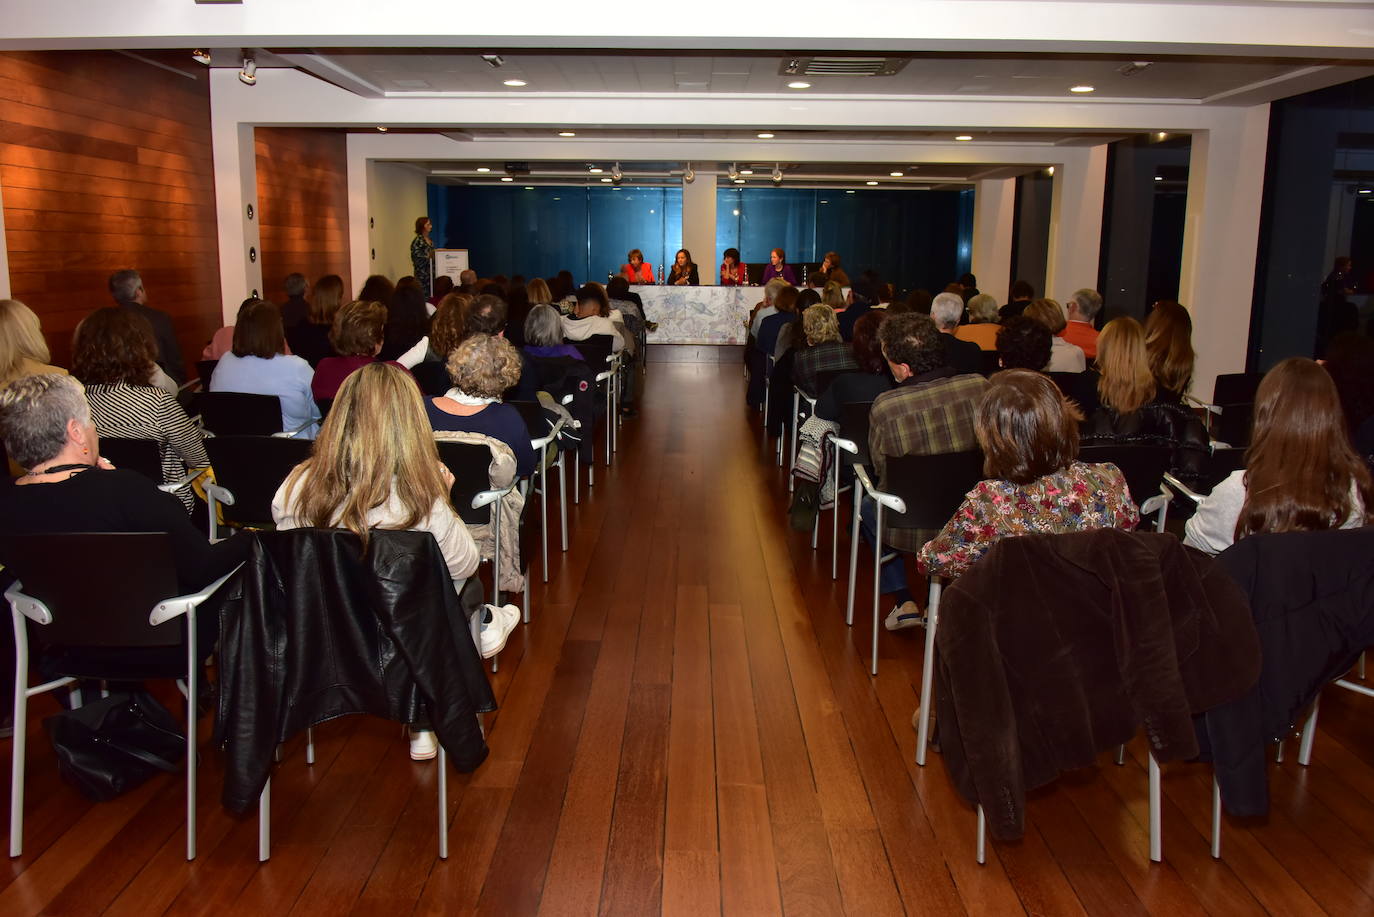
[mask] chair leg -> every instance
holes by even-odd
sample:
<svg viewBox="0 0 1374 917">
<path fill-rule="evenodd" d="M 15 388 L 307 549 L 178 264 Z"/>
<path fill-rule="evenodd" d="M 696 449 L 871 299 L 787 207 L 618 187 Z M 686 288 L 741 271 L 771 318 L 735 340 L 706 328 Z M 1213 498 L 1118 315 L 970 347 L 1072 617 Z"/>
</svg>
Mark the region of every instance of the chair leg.
<svg viewBox="0 0 1374 917">
<path fill-rule="evenodd" d="M 1277 744 L 1276 755 L 1275 759 L 1276 763 L 1283 763 L 1284 759 L 1284 743 L 1283 739 L 1278 739 Z"/>
<path fill-rule="evenodd" d="M 12 754 L 10 800 L 10 834 L 9 855 L 16 858 L 22 854 L 23 828 L 24 789 L 27 731 L 27 680 L 29 664 L 26 623 L 20 614 L 12 610 L 12 616 L 16 649 L 15 658 Z"/>
<path fill-rule="evenodd" d="M 568 530 L 566 496 L 565 456 L 560 456 L 558 464 L 558 481 L 560 496 L 560 511 L 562 546 L 562 551 L 566 552 L 569 546 L 568 539 Z"/>
<path fill-rule="evenodd" d="M 811 547 L 814 552 L 817 548 L 818 544 L 819 524 L 820 514 L 818 510 L 816 517 L 813 522 L 813 527 L 811 535 Z"/>
<path fill-rule="evenodd" d="M 879 587 L 880 570 L 882 562 L 882 504 L 875 502 L 876 513 L 873 576 L 872 617 L 872 652 L 871 675 L 877 676 L 878 653 L 879 603 L 880 598 Z"/>
<path fill-rule="evenodd" d="M 540 504 L 542 576 L 543 582 L 547 583 L 549 578 L 548 555 L 548 532 L 546 483 L 547 469 L 541 467 L 536 473 L 538 477 L 539 485 L 538 489 Z M 541 463 L 546 454 L 545 452 L 541 457 Z"/>
<path fill-rule="evenodd" d="M 1117 747 L 1115 758 L 1115 764 L 1118 766 L 1124 766 L 1125 760 L 1125 745 L 1122 744 Z"/>
<path fill-rule="evenodd" d="M 1149 758 L 1149 842 L 1150 858 L 1152 862 L 1160 862 L 1162 857 L 1161 805 L 1160 786 L 1160 768 L 1154 756 L 1151 752 Z"/>
<path fill-rule="evenodd" d="M 196 856 L 196 802 L 197 780 L 198 673 L 197 646 L 195 636 L 197 632 L 195 611 L 193 607 L 186 616 L 187 632 L 187 730 L 186 735 L 187 751 L 186 774 L 186 859 L 191 862 Z"/>
<path fill-rule="evenodd" d="M 1362 652 L 1358 661 L 1358 676 L 1360 680 L 1365 680 L 1366 676 L 1366 653 Z"/>
<path fill-rule="evenodd" d="M 838 453 L 834 461 L 832 470 L 833 474 L 832 537 L 832 582 L 837 580 L 838 558 L 838 516 L 840 509 L 839 466 Z"/>
<path fill-rule="evenodd" d="M 527 569 L 525 580 L 525 588 L 523 594 L 523 622 L 528 625 L 531 620 L 531 599 L 530 595 L 531 589 L 530 584 L 530 580 Z"/>
<path fill-rule="evenodd" d="M 1311 757 L 1315 736 L 1320 700 L 1320 696 L 1314 701 L 1311 710 L 1302 730 L 1298 759 L 1299 765 L 1306 766 L 1310 764 Z"/>
<path fill-rule="evenodd" d="M 258 857 L 260 862 L 266 862 L 270 857 L 270 819 L 271 797 L 271 781 L 269 776 L 260 795 L 258 816 L 259 820 L 258 831 Z"/>
<path fill-rule="evenodd" d="M 792 411 L 790 418 L 791 451 L 789 453 L 789 465 L 788 488 L 789 493 L 794 492 L 795 477 L 790 472 L 796 469 L 796 453 L 798 429 L 798 419 L 800 407 L 800 395 L 794 388 Z"/>
<path fill-rule="evenodd" d="M 1214 773 L 1212 785 L 1212 825 L 1211 854 L 1214 859 L 1221 859 L 1221 835 L 1222 817 L 1221 798 L 1219 784 Z"/>
<path fill-rule="evenodd" d="M 857 483 L 852 493 L 852 521 L 848 586 L 846 610 L 846 624 L 852 627 L 855 597 L 857 558 L 859 538 L 858 533 L 860 514 L 861 495 Z"/>
<path fill-rule="evenodd" d="M 441 859 L 448 859 L 447 789 L 447 753 L 440 742 L 437 757 L 438 776 L 437 781 L 438 815 L 438 854 Z"/>
<path fill-rule="evenodd" d="M 916 756 L 916 762 L 920 767 L 926 764 L 926 754 L 929 741 L 929 724 L 934 701 L 933 688 L 933 673 L 936 635 L 938 627 L 941 584 L 937 577 L 931 577 L 928 592 L 928 599 L 925 647 L 923 662 Z"/>
<path fill-rule="evenodd" d="M 580 447 L 574 451 L 574 503 L 580 504 Z M 566 536 L 565 538 L 565 551 L 566 549 Z"/>
<path fill-rule="evenodd" d="M 308 727 L 306 731 L 306 741 L 305 758 L 307 765 L 314 765 L 316 758 L 315 744 L 313 737 L 313 727 Z"/>
<path fill-rule="evenodd" d="M 981 865 L 985 864 L 986 860 L 986 819 L 984 810 L 982 806 L 978 804 L 977 809 L 976 850 L 976 861 Z"/>
</svg>

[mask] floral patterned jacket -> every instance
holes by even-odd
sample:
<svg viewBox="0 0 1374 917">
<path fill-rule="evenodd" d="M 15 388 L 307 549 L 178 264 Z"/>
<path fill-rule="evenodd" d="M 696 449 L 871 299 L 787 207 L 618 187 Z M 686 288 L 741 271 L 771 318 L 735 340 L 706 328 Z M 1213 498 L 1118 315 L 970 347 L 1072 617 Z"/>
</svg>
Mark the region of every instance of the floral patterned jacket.
<svg viewBox="0 0 1374 917">
<path fill-rule="evenodd" d="M 1003 538 L 1028 534 L 1053 534 L 1113 527 L 1132 531 L 1140 520 L 1122 472 L 1112 463 L 1092 464 L 1078 462 L 1023 486 L 1004 480 L 984 480 L 968 493 L 952 518 L 935 538 L 925 544 L 917 555 L 919 572 L 955 578 L 967 571 L 994 543 Z"/>
</svg>

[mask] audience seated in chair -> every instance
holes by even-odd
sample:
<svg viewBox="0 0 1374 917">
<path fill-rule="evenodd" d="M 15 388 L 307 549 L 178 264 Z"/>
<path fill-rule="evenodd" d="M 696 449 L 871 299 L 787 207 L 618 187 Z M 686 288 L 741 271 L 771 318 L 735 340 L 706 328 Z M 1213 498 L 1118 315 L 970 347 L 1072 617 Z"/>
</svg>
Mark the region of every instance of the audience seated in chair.
<svg viewBox="0 0 1374 917">
<path fill-rule="evenodd" d="M 519 353 L 504 338 L 483 334 L 475 334 L 462 341 L 449 357 L 448 370 L 453 384 L 444 396 L 424 399 L 426 412 L 433 431 L 480 433 L 510 445 L 517 461 L 516 474 L 524 478 L 533 472 L 535 459 L 527 427 L 516 409 L 501 402 L 502 393 L 513 387 L 519 378 L 521 363 Z"/>
<path fill-rule="evenodd" d="M 339 308 L 330 333 L 330 339 L 337 356 L 327 357 L 320 361 L 312 380 L 312 395 L 316 400 L 333 399 L 342 383 L 351 373 L 362 367 L 378 361 L 383 344 L 384 328 L 387 317 L 387 308 L 378 301 L 358 300 Z M 405 370 L 399 363 L 391 361 L 392 365 Z"/>
<path fill-rule="evenodd" d="M 1096 358 L 1096 344 L 1098 333 L 1094 326 L 1094 321 L 1102 307 L 1102 297 L 1097 291 L 1085 288 L 1075 292 L 1065 304 L 1067 325 L 1058 335 L 1071 344 L 1080 347 L 1089 363 Z"/>
<path fill-rule="evenodd" d="M 1197 512 L 1185 523 L 1185 543 L 1209 553 L 1220 553 L 1234 542 L 1251 534 L 1356 528 L 1370 523 L 1369 509 L 1374 506 L 1374 486 L 1368 466 L 1352 448 L 1334 384 L 1322 366 L 1304 358 L 1288 358 L 1267 373 L 1257 395 L 1251 444 L 1246 452 L 1246 467 L 1232 473 L 1199 502 Z"/>
<path fill-rule="evenodd" d="M 956 333 L 965 307 L 963 300 L 955 293 L 940 293 L 932 302 L 930 314 L 942 334 L 947 364 L 960 373 L 981 373 L 983 369 L 983 359 L 981 349 L 977 344 L 961 339 Z"/>
<path fill-rule="evenodd" d="M 345 378 L 318 437 L 311 458 L 299 466 L 282 485 L 273 501 L 273 517 L 279 530 L 303 527 L 349 529 L 365 541 L 371 528 L 428 531 L 437 540 L 457 592 L 475 572 L 480 561 L 475 542 L 447 499 L 453 478 L 439 460 L 419 392 L 405 371 L 393 365 L 373 362 Z M 482 623 L 482 654 L 497 654 L 519 619 L 519 611 L 511 607 L 489 609 L 490 618 Z M 411 757 L 421 760 L 431 758 L 437 753 L 432 732 L 411 731 Z"/>
<path fill-rule="evenodd" d="M 1195 360 L 1195 352 L 1191 343 L 1192 323 L 1188 310 L 1175 301 L 1162 301 L 1155 303 L 1145 322 L 1146 348 L 1148 362 L 1160 391 L 1160 397 L 1181 403 L 1191 384 Z"/>
<path fill-rule="evenodd" d="M 1039 369 L 1052 373 L 1058 372 L 1075 373 L 1084 371 L 1086 367 L 1086 359 L 1082 349 L 1066 340 L 1061 335 L 1067 325 L 1067 318 L 1064 307 L 1055 300 L 1042 298 L 1034 301 L 1027 306 L 1023 315 L 1041 323 L 1051 332 L 1051 355 L 1047 364 Z"/>
<path fill-rule="evenodd" d="M 209 387 L 211 392 L 234 392 L 277 396 L 281 401 L 282 429 L 287 432 L 300 430 L 307 439 L 315 434 L 320 415 L 311 390 L 313 373 L 308 363 L 299 357 L 286 353 L 282 320 L 277 305 L 263 300 L 252 300 L 241 308 L 234 327 L 232 351 L 220 357 L 212 375 Z"/>
<path fill-rule="evenodd" d="M 84 384 L 95 427 L 102 436 L 156 440 L 159 446 L 164 484 L 181 480 L 189 469 L 209 466 L 200 431 L 173 397 L 150 382 L 155 368 L 156 344 L 147 322 L 136 312 L 111 307 L 96 310 L 78 325 L 73 342 L 73 373 Z M 194 507 L 195 497 L 189 483 L 176 493 L 188 513 Z"/>
<path fill-rule="evenodd" d="M 960 325 L 953 332 L 958 339 L 976 344 L 983 351 L 991 352 L 996 350 L 996 337 L 999 329 L 998 320 L 998 307 L 995 297 L 981 293 L 967 301 L 970 324 Z"/>
<path fill-rule="evenodd" d="M 316 283 L 306 319 L 298 324 L 287 328 L 286 334 L 290 352 L 304 358 L 314 369 L 326 357 L 335 355 L 330 336 L 335 314 L 346 300 L 342 278 L 335 274 L 322 276 Z"/>
</svg>

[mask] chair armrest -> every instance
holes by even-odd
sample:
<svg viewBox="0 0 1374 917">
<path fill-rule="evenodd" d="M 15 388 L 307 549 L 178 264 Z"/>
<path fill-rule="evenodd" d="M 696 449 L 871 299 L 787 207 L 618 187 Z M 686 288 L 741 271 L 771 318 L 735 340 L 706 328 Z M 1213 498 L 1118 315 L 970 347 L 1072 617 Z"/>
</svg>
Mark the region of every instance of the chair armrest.
<svg viewBox="0 0 1374 917">
<path fill-rule="evenodd" d="M 1190 500 L 1195 504 L 1199 503 L 1204 496 L 1194 491 L 1178 479 L 1170 472 L 1164 473 L 1164 484 L 1170 492 L 1183 496 Z"/>
<path fill-rule="evenodd" d="M 233 506 L 235 503 L 235 497 L 231 491 L 216 483 L 205 484 L 205 491 L 207 498 L 211 498 L 220 504 Z"/>
<path fill-rule="evenodd" d="M 500 500 L 512 492 L 515 488 L 518 482 L 512 482 L 512 484 L 504 488 L 491 489 L 482 491 L 474 495 L 471 505 L 475 509 L 479 509 L 492 503 Z"/>
<path fill-rule="evenodd" d="M 609 370 L 598 374 L 594 377 L 594 381 L 598 383 L 609 380 L 614 372 Z"/>
<path fill-rule="evenodd" d="M 16 580 L 4 593 L 12 608 L 16 610 L 22 615 L 40 625 L 46 625 L 52 623 L 52 615 L 50 609 L 40 600 L 22 592 L 22 583 Z"/>
<path fill-rule="evenodd" d="M 1171 494 L 1167 491 L 1152 496 L 1140 504 L 1139 509 L 1139 513 L 1142 518 L 1148 516 L 1158 513 L 1160 509 L 1168 504 Z"/>
<path fill-rule="evenodd" d="M 560 403 L 565 406 L 572 404 L 574 397 L 572 393 L 567 394 L 561 399 Z"/>
<path fill-rule="evenodd" d="M 205 472 L 204 468 L 190 469 L 186 475 L 173 482 L 169 482 L 157 485 L 158 489 L 167 493 L 174 493 L 189 484 L 200 476 Z"/>
<path fill-rule="evenodd" d="M 156 604 L 150 613 L 149 620 L 150 625 L 156 626 L 186 614 L 201 604 L 242 568 L 241 562 L 232 570 L 197 592 L 166 599 Z"/>
<path fill-rule="evenodd" d="M 812 396 L 798 386 L 794 384 L 794 390 L 800 398 L 808 402 L 812 409 L 814 409 L 815 404 L 818 399 L 818 396 Z"/>
<path fill-rule="evenodd" d="M 1197 407 L 1204 408 L 1209 413 L 1220 415 L 1223 411 L 1222 406 L 1216 405 L 1202 400 L 1186 393 L 1183 398 Z"/>
<path fill-rule="evenodd" d="M 841 449 L 853 455 L 858 455 L 858 445 L 853 440 L 832 436 L 830 441 L 837 449 Z"/>
<path fill-rule="evenodd" d="M 866 469 L 861 465 L 855 465 L 855 473 L 865 492 L 878 503 L 889 510 L 900 513 L 906 513 L 905 501 L 898 496 L 878 490 L 873 484 Z"/>
<path fill-rule="evenodd" d="M 319 420 L 312 419 L 291 430 L 278 432 L 270 435 L 276 438 L 295 438 L 301 433 L 320 422 Z"/>
</svg>

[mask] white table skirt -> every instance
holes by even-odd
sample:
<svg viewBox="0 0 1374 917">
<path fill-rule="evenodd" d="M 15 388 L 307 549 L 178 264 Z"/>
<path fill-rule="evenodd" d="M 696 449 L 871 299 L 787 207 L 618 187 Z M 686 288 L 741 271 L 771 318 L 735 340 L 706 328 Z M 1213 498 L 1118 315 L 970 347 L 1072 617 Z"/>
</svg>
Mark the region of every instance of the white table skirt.
<svg viewBox="0 0 1374 917">
<path fill-rule="evenodd" d="M 648 335 L 649 343 L 735 345 L 746 343 L 747 333 L 744 323 L 755 304 L 763 299 L 763 292 L 761 287 L 685 286 L 638 285 L 631 288 L 642 298 L 647 319 L 658 323 L 658 330 Z"/>
</svg>

